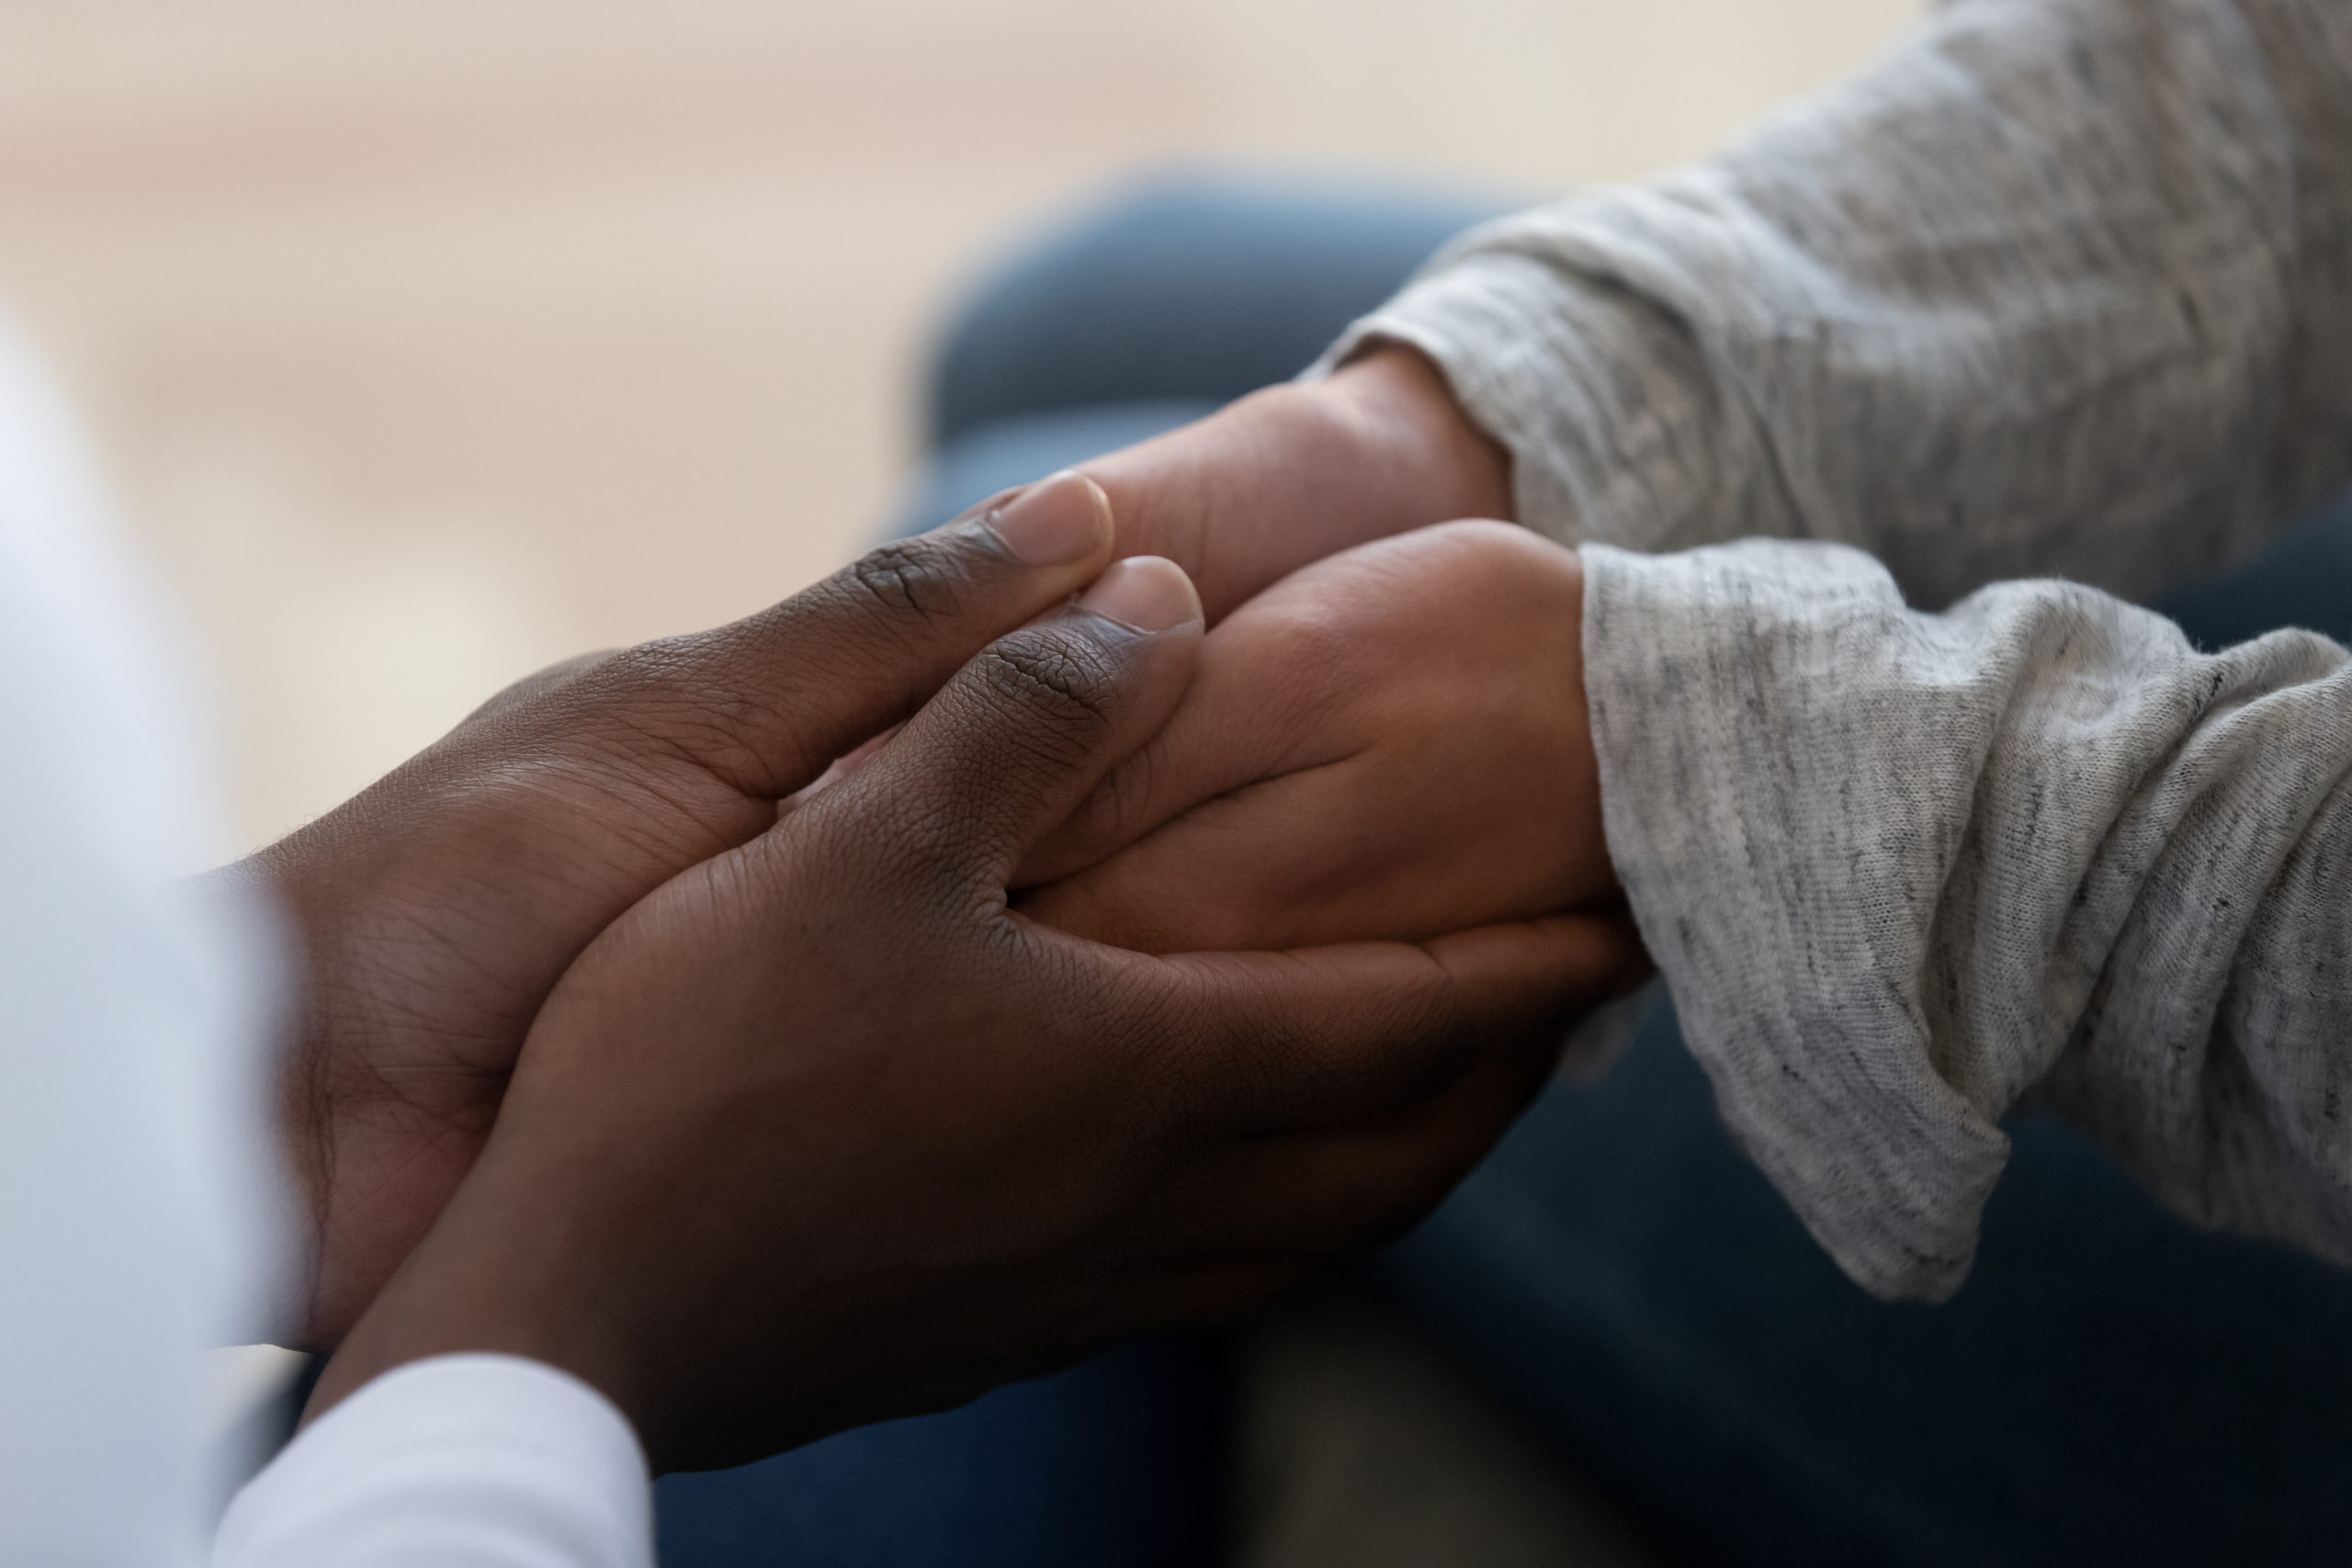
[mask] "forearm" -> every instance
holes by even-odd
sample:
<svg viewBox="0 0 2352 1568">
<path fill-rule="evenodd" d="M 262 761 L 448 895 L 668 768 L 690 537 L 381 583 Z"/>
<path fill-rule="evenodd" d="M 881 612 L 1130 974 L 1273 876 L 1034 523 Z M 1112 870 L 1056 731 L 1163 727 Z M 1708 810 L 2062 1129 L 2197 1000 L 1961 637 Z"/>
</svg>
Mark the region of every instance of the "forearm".
<svg viewBox="0 0 2352 1568">
<path fill-rule="evenodd" d="M 1882 1294 L 1946 1295 L 1967 1271 L 1980 1209 L 2007 1156 L 2000 1116 L 2029 1098 L 2055 1106 L 2103 1140 L 2154 1190 L 2188 1214 L 2352 1259 L 2352 1055 L 2338 1045 L 2352 1003 L 2352 660 L 2323 637 L 2282 632 L 2216 656 L 2197 655 L 2168 622 L 2073 584 L 2005 583 L 1937 616 L 1910 612 L 1877 564 L 1834 547 L 1753 542 L 1668 557 L 1587 550 L 1586 669 L 1611 853 L 1733 1130 L 1851 1275 Z"/>
<path fill-rule="evenodd" d="M 2352 13 L 2330 0 L 1962 0 L 1869 73 L 1772 119 L 1724 156 L 1639 187 L 1604 190 L 1475 231 L 1334 352 L 1382 338 L 1413 344 L 1442 366 L 1466 412 L 1511 452 L 1519 519 L 1558 538 L 1664 550 L 1757 534 L 1848 541 L 1879 555 L 1915 598 L 1941 604 L 1989 580 L 2050 570 L 2136 595 L 2232 556 L 2344 481 L 2352 457 Z"/>
</svg>

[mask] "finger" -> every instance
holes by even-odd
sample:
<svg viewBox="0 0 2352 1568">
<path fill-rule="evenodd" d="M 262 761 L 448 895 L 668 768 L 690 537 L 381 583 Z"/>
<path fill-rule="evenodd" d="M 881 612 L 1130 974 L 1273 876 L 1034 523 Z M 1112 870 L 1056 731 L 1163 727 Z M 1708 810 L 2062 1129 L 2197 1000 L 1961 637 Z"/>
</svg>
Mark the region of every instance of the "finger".
<svg viewBox="0 0 2352 1568">
<path fill-rule="evenodd" d="M 1328 685 L 1301 649 L 1288 618 L 1248 606 L 1204 643 L 1199 675 L 1169 723 L 1144 749 L 1116 769 L 1023 861 L 1014 885 L 1025 886 L 1055 882 L 1098 864 L 1196 807 L 1234 792 L 1342 760 L 1354 749 L 1343 715 L 1335 711 Z M 1269 679 L 1269 666 L 1279 667 L 1281 679 Z"/>
<path fill-rule="evenodd" d="M 1393 1240 L 1420 1222 L 1485 1156 L 1550 1078 L 1566 1035 L 1556 1035 L 1480 1065 L 1422 1102 L 1363 1123 L 1334 1130 L 1254 1139 L 1212 1150 L 1167 1178 L 1142 1228 L 1175 1260 L 1202 1256 L 1324 1256 Z"/>
<path fill-rule="evenodd" d="M 1631 922 L 1622 915 L 1566 915 L 1457 933 L 1422 944 L 1365 943 L 1272 953 L 1187 954 L 1158 961 L 1168 994 L 1152 998 L 1170 1019 L 1159 1059 L 1141 1067 L 1173 1125 L 1269 1133 L 1346 1125 L 1405 1108 L 1440 1089 L 1482 1062 L 1509 1058 L 1534 1043 L 1559 1039 L 1569 1021 L 1637 982 L 1647 971 L 1647 958 Z"/>
<path fill-rule="evenodd" d="M 1100 942 L 1153 953 L 1284 949 L 1373 940 L 1419 941 L 1469 928 L 1597 906 L 1606 863 L 1576 811 L 1560 809 L 1551 795 L 1522 791 L 1463 806 L 1465 792 L 1448 758 L 1425 748 L 1398 747 L 1268 779 L 1204 801 L 1098 864 L 1022 894 L 1018 908 L 1030 919 Z"/>
<path fill-rule="evenodd" d="M 555 695 L 568 705 L 590 706 L 640 737 L 687 754 L 747 795 L 778 798 L 811 782 L 835 759 L 906 716 L 981 648 L 1080 589 L 1099 573 L 1111 549 L 1112 518 L 1102 491 L 1083 476 L 1065 472 L 929 534 L 883 547 L 792 598 L 729 626 L 629 649 L 574 678 Z"/>
<path fill-rule="evenodd" d="M 1195 668 L 1203 625 L 1198 598 L 1180 568 L 1156 557 L 1117 562 L 1069 609 L 1001 637 L 965 666 L 867 765 L 802 807 L 806 819 L 851 823 L 861 843 L 873 843 L 871 813 L 876 807 L 896 812 L 911 830 L 881 839 L 909 852 L 910 863 L 982 879 L 998 887 L 1034 840 L 1065 817 L 1100 779 L 1159 728 L 1181 697 Z"/>
<path fill-rule="evenodd" d="M 1347 775 L 1361 758 L 1265 780 L 1208 798 L 1097 864 L 1023 892 L 1019 907 L 1027 918 L 1089 940 L 1152 953 L 1281 949 L 1381 939 L 1411 941 L 1490 919 L 1530 917 L 1560 907 L 1555 899 L 1522 909 L 1481 908 L 1464 919 L 1426 920 L 1420 907 L 1431 879 L 1398 874 L 1399 857 L 1419 845 L 1383 842 L 1404 828 L 1414 840 L 1427 837 L 1426 816 L 1419 809 L 1365 809 Z M 1100 801 L 1112 786 L 1108 782 L 1090 798 Z"/>
</svg>

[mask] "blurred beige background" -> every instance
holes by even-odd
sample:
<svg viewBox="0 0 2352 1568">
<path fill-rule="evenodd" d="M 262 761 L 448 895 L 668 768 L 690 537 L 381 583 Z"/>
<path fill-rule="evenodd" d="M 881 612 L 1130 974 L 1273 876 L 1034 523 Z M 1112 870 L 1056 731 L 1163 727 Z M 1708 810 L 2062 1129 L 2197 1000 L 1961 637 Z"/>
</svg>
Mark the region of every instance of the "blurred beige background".
<svg viewBox="0 0 2352 1568">
<path fill-rule="evenodd" d="M 911 386 L 925 330 L 960 272 L 1026 215 L 1136 165 L 1181 155 L 1401 167 L 1546 191 L 1634 175 L 1702 152 L 1770 104 L 1860 64 L 1918 9 L 1918 0 L 873 0 L 849 5 L 584 0 L 0 0 L 0 283 L 80 397 L 128 506 L 218 691 L 242 836 L 259 842 L 336 802 L 447 727 L 494 687 L 559 656 L 739 615 L 838 564 L 882 513 L 910 462 Z"/>
</svg>

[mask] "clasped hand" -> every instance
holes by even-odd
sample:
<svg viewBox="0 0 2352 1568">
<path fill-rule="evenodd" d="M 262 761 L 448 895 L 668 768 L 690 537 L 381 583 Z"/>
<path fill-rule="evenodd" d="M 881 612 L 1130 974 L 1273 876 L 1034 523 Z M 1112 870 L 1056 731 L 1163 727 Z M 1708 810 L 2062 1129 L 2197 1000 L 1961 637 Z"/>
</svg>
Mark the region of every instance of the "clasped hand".
<svg viewBox="0 0 2352 1568">
<path fill-rule="evenodd" d="M 1152 952 L 1280 947 L 1374 939 L 1419 940 L 1492 921 L 1614 908 L 1620 902 L 1600 832 L 1599 785 L 1581 676 L 1581 571 L 1575 554 L 1507 524 L 1460 521 L 1363 545 L 1294 572 L 1241 606 L 1206 638 L 1201 673 L 1166 726 L 1023 863 L 1022 908 L 1035 919 L 1102 941 Z"/>
<path fill-rule="evenodd" d="M 886 551 L 749 622 L 555 671 L 494 702 L 438 746 L 262 860 L 304 931 L 311 977 L 286 1116 L 317 1228 L 311 1332 L 340 1347 L 314 1409 L 394 1363 L 448 1349 L 509 1349 L 575 1370 L 622 1404 L 661 1465 L 737 1462 L 855 1421 L 941 1404 L 1135 1330 L 1226 1314 L 1283 1287 L 1329 1253 L 1408 1224 L 1476 1158 L 1540 1080 L 1563 1022 L 1609 993 L 1639 959 L 1621 920 L 1558 915 L 1435 935 L 1463 904 L 1432 896 L 1405 923 L 1430 940 L 1154 957 L 1046 926 L 1011 907 L 1016 870 L 1160 840 L 1223 774 L 1196 769 L 1173 791 L 1137 790 L 1203 663 L 1202 615 L 1182 572 L 1152 558 L 1115 566 L 1102 492 L 1064 477 L 985 518 Z M 1032 895 L 1073 925 L 1114 922 L 1141 882 L 1114 857 Z M 905 720 L 862 767 L 780 812 L 840 752 Z M 1306 935 L 1371 935 L 1379 912 L 1363 901 Z M 1550 907 L 1549 884 L 1514 904 Z"/>
</svg>

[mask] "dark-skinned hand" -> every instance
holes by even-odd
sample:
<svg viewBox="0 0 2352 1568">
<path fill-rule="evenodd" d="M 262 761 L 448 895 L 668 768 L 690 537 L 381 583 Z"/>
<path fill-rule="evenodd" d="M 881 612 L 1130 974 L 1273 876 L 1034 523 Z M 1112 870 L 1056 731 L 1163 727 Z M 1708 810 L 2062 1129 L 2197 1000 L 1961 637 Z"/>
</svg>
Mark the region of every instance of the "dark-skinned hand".
<svg viewBox="0 0 2352 1568">
<path fill-rule="evenodd" d="M 338 809 L 237 868 L 267 883 L 291 915 L 306 961 L 301 1012 L 283 1077 L 286 1135 L 311 1227 L 310 1291 L 294 1313 L 303 1342 L 332 1348 L 434 1220 L 482 1147 L 526 1031 L 559 978 L 602 930 L 676 873 L 753 840 L 775 820 L 776 804 L 839 753 L 909 714 L 981 646 L 1085 586 L 1110 558 L 1110 520 L 1099 491 L 1073 475 L 1034 487 L 1014 506 L 872 555 L 785 604 L 730 626 L 559 667 L 495 698 L 448 736 Z"/>
<path fill-rule="evenodd" d="M 1162 725 L 1184 695 L 1203 643 L 1197 599 L 1173 566 L 1142 559 L 1114 568 L 1080 603 L 995 641 L 854 770 L 646 894 L 586 946 L 540 1006 L 486 1145 L 438 1220 L 344 1343 L 312 1404 L 322 1410 L 379 1370 L 445 1350 L 513 1351 L 569 1369 L 606 1392 L 636 1423 L 658 1467 L 735 1464 L 852 1423 L 947 1404 L 1135 1331 L 1227 1315 L 1283 1287 L 1335 1251 L 1409 1224 L 1479 1156 L 1544 1074 L 1561 1022 L 1594 1001 L 1626 960 L 1613 924 L 1569 918 L 1479 929 L 1427 942 L 1153 959 L 1041 927 L 1007 907 L 1012 868 Z M 724 709 L 725 734 L 755 723 L 808 739 L 760 777 L 762 797 L 808 782 L 885 708 L 845 678 L 840 646 L 858 629 L 891 625 L 907 642 L 864 647 L 863 661 L 896 662 L 894 692 L 918 682 L 924 615 L 826 593 L 768 620 L 761 666 L 831 671 L 756 715 Z M 983 618 L 954 542 L 916 542 L 901 570 L 957 581 L 967 625 Z"/>
</svg>

